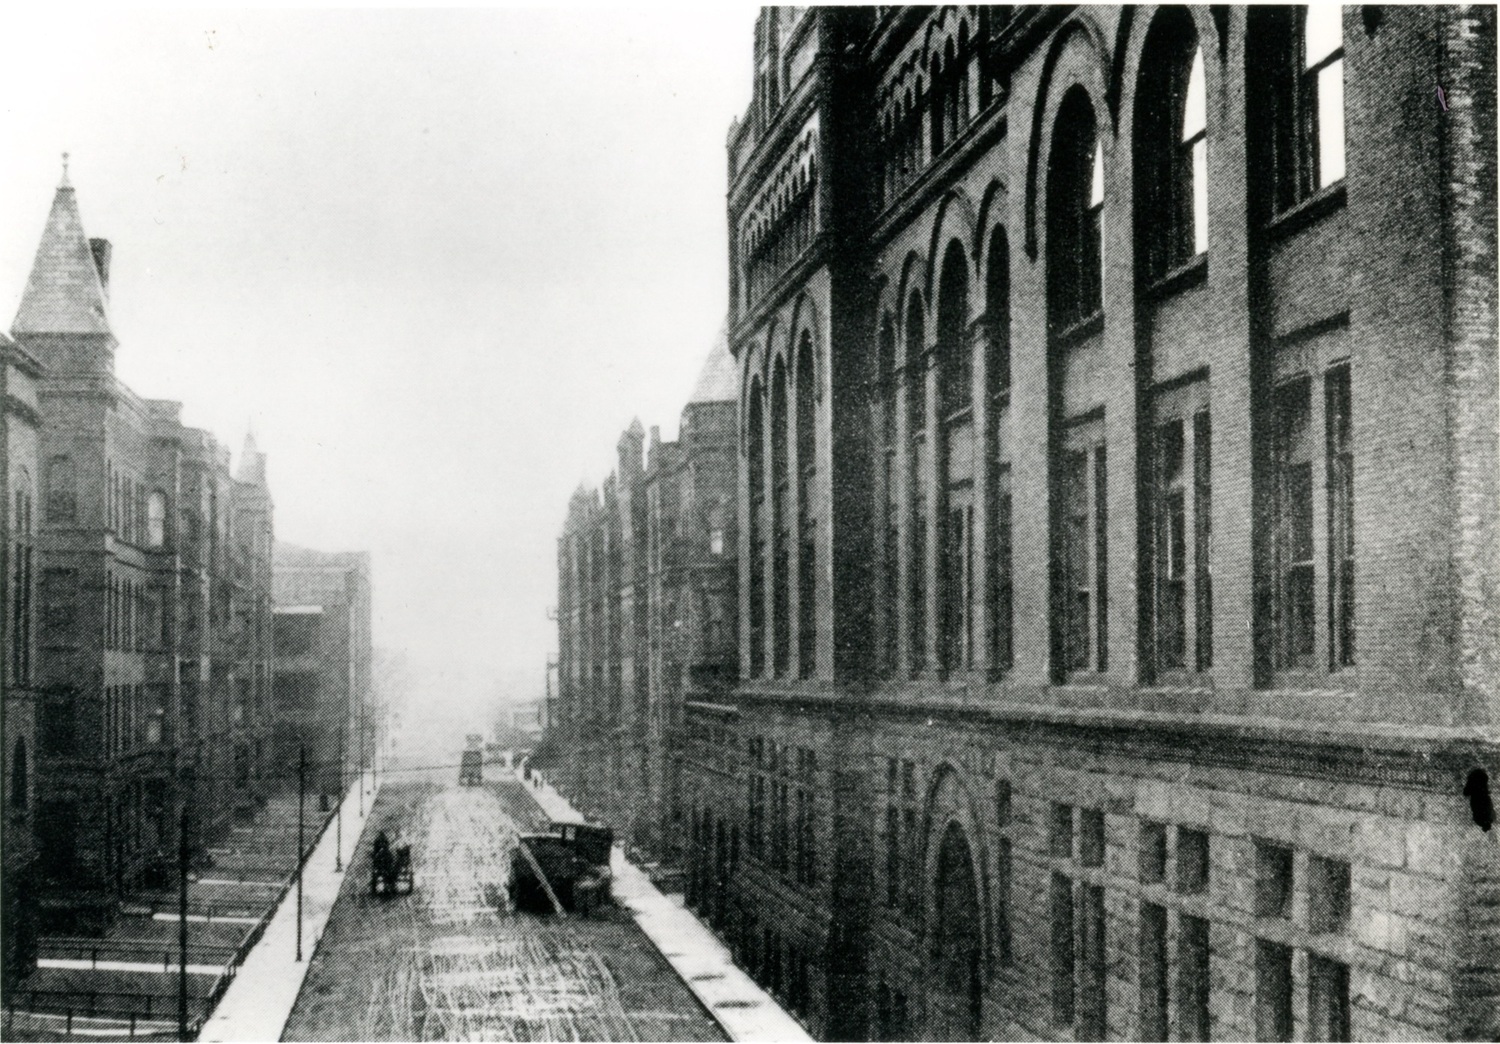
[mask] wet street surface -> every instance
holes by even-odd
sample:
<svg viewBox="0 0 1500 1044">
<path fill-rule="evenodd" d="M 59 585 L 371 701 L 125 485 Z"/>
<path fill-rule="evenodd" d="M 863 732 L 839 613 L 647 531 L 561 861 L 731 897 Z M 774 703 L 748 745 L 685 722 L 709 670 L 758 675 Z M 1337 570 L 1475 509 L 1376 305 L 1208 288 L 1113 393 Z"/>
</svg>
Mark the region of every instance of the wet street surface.
<svg viewBox="0 0 1500 1044">
<path fill-rule="evenodd" d="M 508 775 L 478 787 L 459 787 L 455 769 L 387 775 L 364 836 L 350 859 L 340 895 L 282 1037 L 291 1040 L 724 1040 L 724 1033 L 623 910 L 610 906 L 589 916 L 540 916 L 512 911 L 505 887 L 516 834 L 545 829 L 548 820 L 521 784 Z M 376 897 L 369 895 L 371 841 L 382 829 L 394 845 L 411 844 L 415 886 L 410 896 Z"/>
</svg>

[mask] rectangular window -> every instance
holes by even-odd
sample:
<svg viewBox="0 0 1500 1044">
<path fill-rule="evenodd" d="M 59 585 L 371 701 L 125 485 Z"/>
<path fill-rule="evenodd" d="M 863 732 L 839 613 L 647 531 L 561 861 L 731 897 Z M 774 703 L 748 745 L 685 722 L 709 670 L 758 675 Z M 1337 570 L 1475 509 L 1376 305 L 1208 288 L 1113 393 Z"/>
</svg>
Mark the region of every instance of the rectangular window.
<svg viewBox="0 0 1500 1044">
<path fill-rule="evenodd" d="M 1072 882 L 1068 876 L 1053 872 L 1050 889 L 1051 991 L 1053 1022 L 1059 1026 L 1071 1026 L 1074 1020 L 1075 982 L 1074 949 L 1074 924 Z"/>
<path fill-rule="evenodd" d="M 1145 1041 L 1168 1041 L 1168 979 L 1167 912 L 1162 906 L 1148 902 L 1142 902 L 1140 908 L 1139 971 L 1141 1025 L 1141 1039 Z"/>
<path fill-rule="evenodd" d="M 1012 842 L 1009 837 L 1002 837 L 998 839 L 996 891 L 997 900 L 996 931 L 996 946 L 998 958 L 1002 965 L 1009 965 L 1013 960 L 1011 917 Z"/>
<path fill-rule="evenodd" d="M 71 648 L 77 644 L 77 616 L 78 574 L 75 570 L 48 569 L 43 571 L 41 596 L 42 610 L 42 637 L 44 645 L 55 648 Z"/>
<path fill-rule="evenodd" d="M 1186 440 L 1182 420 L 1175 419 L 1156 428 L 1155 505 L 1156 607 L 1157 623 L 1156 644 L 1157 666 L 1159 670 L 1181 669 L 1185 663 L 1186 592 L 1187 574 L 1187 509 L 1185 479 Z"/>
<path fill-rule="evenodd" d="M 994 600 L 994 666 L 1000 670 L 1010 670 L 1014 663 L 1013 644 L 1013 607 L 1012 562 L 1013 555 L 1011 475 L 1009 465 L 998 469 L 997 486 L 995 548 L 996 560 L 992 573 L 995 585 Z"/>
<path fill-rule="evenodd" d="M 1107 1002 L 1106 949 L 1106 921 L 1104 889 L 1101 885 L 1083 884 L 1080 888 L 1082 905 L 1080 931 L 1081 966 L 1079 1040 L 1101 1041 L 1105 1039 Z"/>
<path fill-rule="evenodd" d="M 1256 1036 L 1258 1041 L 1281 1042 L 1292 1040 L 1293 1024 L 1292 1001 L 1292 951 L 1288 947 L 1261 939 L 1256 939 Z"/>
<path fill-rule="evenodd" d="M 1348 926 L 1350 914 L 1351 868 L 1347 861 L 1311 856 L 1308 863 L 1309 915 L 1310 928 L 1315 932 L 1326 933 L 1343 932 Z"/>
<path fill-rule="evenodd" d="M 1291 915 L 1293 889 L 1293 854 L 1292 849 L 1257 840 L 1255 844 L 1256 860 L 1256 916 L 1288 919 Z"/>
<path fill-rule="evenodd" d="M 1142 884 L 1159 884 L 1165 880 L 1167 861 L 1167 830 L 1164 824 L 1142 819 L 1139 824 L 1139 875 Z"/>
<path fill-rule="evenodd" d="M 1080 812 L 1079 826 L 1080 838 L 1080 858 L 1082 865 L 1093 867 L 1103 866 L 1104 861 L 1106 840 L 1104 811 L 1095 809 L 1085 809 Z"/>
<path fill-rule="evenodd" d="M 1060 858 L 1071 858 L 1073 853 L 1073 809 L 1070 805 L 1055 803 L 1052 806 L 1049 836 L 1049 851 L 1052 856 Z"/>
<path fill-rule="evenodd" d="M 886 846 L 886 905 L 891 908 L 899 907 L 901 894 L 900 851 L 900 809 L 893 803 L 887 805 L 885 838 Z"/>
<path fill-rule="evenodd" d="M 1301 195 L 1305 197 L 1342 179 L 1345 174 L 1344 95 L 1343 66 L 1342 6 L 1313 4 L 1303 8 L 1302 70 L 1300 82 Z"/>
<path fill-rule="evenodd" d="M 1313 456 L 1310 409 L 1311 384 L 1305 379 L 1281 386 L 1276 390 L 1277 518 L 1278 607 L 1280 666 L 1291 668 L 1314 667 L 1315 578 L 1313 528 Z"/>
<path fill-rule="evenodd" d="M 1211 669 L 1213 660 L 1212 546 L 1211 426 L 1209 413 L 1205 410 L 1194 414 L 1194 571 L 1196 654 L 1197 669 L 1201 672 Z"/>
<path fill-rule="evenodd" d="M 1346 365 L 1329 370 L 1325 380 L 1325 399 L 1329 548 L 1329 640 L 1330 670 L 1351 666 L 1355 663 L 1354 518 L 1353 505 L 1353 453 L 1351 423 L 1350 370 Z"/>
<path fill-rule="evenodd" d="M 1107 474 L 1105 448 L 1099 439 L 1103 425 L 1092 422 L 1078 426 L 1065 438 L 1068 445 L 1060 462 L 1060 502 L 1062 507 L 1061 552 L 1059 563 L 1062 580 L 1061 656 L 1064 680 L 1069 673 L 1107 669 Z"/>
<path fill-rule="evenodd" d="M 1310 953 L 1308 960 L 1308 1039 L 1316 1041 L 1351 1041 L 1349 969 L 1347 965 Z"/>
<path fill-rule="evenodd" d="M 1178 969 L 1177 982 L 1179 1030 L 1180 1039 L 1194 1041 L 1207 1041 L 1211 1039 L 1209 999 L 1211 985 L 1209 924 L 1205 919 L 1183 914 L 1179 920 Z"/>
<path fill-rule="evenodd" d="M 1189 894 L 1203 893 L 1207 888 L 1209 876 L 1209 840 L 1207 832 L 1179 827 L 1177 833 L 1177 891 Z"/>
</svg>

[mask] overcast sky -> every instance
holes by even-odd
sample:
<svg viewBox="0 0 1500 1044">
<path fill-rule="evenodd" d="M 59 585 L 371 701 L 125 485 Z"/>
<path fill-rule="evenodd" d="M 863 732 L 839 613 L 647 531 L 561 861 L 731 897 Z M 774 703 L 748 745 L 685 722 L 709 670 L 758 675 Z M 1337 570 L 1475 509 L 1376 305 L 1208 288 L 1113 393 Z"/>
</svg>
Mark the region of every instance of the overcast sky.
<svg viewBox="0 0 1500 1044">
<path fill-rule="evenodd" d="M 725 134 L 750 97 L 754 7 L 705 5 L 672 9 L 396 10 L 6 13 L 0 20 L 8 47 L 0 77 L 0 323 L 13 319 L 67 150 L 86 232 L 113 241 L 111 301 L 119 377 L 144 397 L 182 400 L 186 422 L 212 431 L 238 454 L 248 423 L 267 455 L 278 538 L 323 549 L 373 552 L 376 643 L 408 651 L 424 699 L 483 701 L 500 685 L 541 691 L 543 663 L 555 647 L 555 540 L 578 482 L 599 483 L 613 466 L 615 440 L 634 415 L 670 434 L 726 309 Z"/>
</svg>

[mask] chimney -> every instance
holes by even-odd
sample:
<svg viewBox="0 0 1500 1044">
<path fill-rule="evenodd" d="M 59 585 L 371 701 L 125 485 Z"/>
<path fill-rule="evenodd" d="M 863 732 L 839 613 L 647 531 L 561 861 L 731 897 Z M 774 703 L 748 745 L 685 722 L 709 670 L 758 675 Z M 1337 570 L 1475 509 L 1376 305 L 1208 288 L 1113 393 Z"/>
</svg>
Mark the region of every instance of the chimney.
<svg viewBox="0 0 1500 1044">
<path fill-rule="evenodd" d="M 99 275 L 101 285 L 107 298 L 109 290 L 109 273 L 112 248 L 111 244 L 107 239 L 99 238 L 90 238 L 89 244 L 95 265 Z"/>
</svg>

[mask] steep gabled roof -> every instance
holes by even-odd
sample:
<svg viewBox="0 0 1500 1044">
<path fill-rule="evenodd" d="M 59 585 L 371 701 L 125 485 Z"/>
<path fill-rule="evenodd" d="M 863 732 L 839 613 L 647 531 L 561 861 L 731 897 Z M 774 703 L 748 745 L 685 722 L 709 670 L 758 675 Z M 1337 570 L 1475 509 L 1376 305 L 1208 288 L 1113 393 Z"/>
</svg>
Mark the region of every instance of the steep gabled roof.
<svg viewBox="0 0 1500 1044">
<path fill-rule="evenodd" d="M 94 257 L 79 216 L 74 191 L 65 174 L 62 183 L 58 186 L 22 300 L 12 327 L 14 335 L 62 333 L 111 335 L 105 292 Z"/>
<path fill-rule="evenodd" d="M 738 374 L 735 361 L 728 348 L 726 319 L 725 325 L 721 327 L 715 342 L 706 359 L 688 404 L 711 402 L 735 401 L 738 389 Z"/>
</svg>

